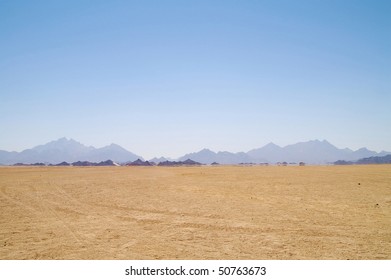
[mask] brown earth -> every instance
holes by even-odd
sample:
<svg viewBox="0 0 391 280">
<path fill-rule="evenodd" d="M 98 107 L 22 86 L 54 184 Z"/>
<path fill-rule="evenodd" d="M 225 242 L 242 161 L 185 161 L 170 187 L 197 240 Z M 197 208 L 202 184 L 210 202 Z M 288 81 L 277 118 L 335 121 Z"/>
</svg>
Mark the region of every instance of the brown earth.
<svg viewBox="0 0 391 280">
<path fill-rule="evenodd" d="M 199 167 L 0 167 L 0 259 L 391 259 L 391 165 L 374 165 L 370 166 L 321 166 L 287 167 L 268 166 L 246 167 L 233 166 Z"/>
</svg>

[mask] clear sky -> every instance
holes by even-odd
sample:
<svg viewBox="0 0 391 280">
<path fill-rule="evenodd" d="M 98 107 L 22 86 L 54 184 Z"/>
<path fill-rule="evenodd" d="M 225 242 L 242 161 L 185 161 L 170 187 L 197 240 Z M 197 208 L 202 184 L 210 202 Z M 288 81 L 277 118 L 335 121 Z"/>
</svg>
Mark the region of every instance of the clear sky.
<svg viewBox="0 0 391 280">
<path fill-rule="evenodd" d="M 98 148 L 113 142 L 147 159 L 156 156 L 176 157 L 205 148 L 217 151 L 227 150 L 232 152 L 245 151 L 273 142 L 281 146 L 314 139 L 327 140 L 338 147 L 356 149 L 364 146 L 377 151 L 391 149 L 391 1 L 329 0 L 288 1 L 270 0 L 125 1 L 70 0 L 64 1 L 10 1 L 0 1 L 0 150 L 20 151 L 64 136 Z"/>
</svg>

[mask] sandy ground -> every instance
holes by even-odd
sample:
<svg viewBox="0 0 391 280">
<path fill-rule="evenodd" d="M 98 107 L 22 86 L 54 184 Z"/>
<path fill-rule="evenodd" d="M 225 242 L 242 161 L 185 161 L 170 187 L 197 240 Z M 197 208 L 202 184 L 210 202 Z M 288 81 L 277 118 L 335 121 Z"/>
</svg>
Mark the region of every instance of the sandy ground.
<svg viewBox="0 0 391 280">
<path fill-rule="evenodd" d="M 195 167 L 0 167 L 0 259 L 391 259 L 391 165 L 368 166 L 242 167 L 237 166 Z"/>
</svg>

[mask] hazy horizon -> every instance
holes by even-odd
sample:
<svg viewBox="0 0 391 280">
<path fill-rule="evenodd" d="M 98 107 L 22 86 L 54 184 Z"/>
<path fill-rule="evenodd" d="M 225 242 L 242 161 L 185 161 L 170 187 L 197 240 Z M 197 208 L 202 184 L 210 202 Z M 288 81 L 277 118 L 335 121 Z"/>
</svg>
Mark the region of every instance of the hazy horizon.
<svg viewBox="0 0 391 280">
<path fill-rule="evenodd" d="M 101 147 L 115 143 L 146 158 L 160 156 L 175 158 L 187 153 L 207 148 L 216 151 L 239 152 L 261 147 L 271 142 L 281 146 L 317 139 L 328 141 L 337 147 L 356 150 L 363 147 L 376 151 L 391 151 L 391 34 L 391 3 L 384 1 L 152 1 L 68 1 L 60 3 L 51 1 L 30 2 L 21 0 L 2 2 L 0 6 L 0 150 L 20 151 L 64 137 L 71 138 L 88 146 Z"/>
<path fill-rule="evenodd" d="M 276 145 L 282 148 L 286 148 L 288 146 L 295 145 L 301 143 L 306 143 L 316 141 L 322 142 L 326 142 L 325 141 L 338 149 L 349 149 L 353 151 L 357 151 L 362 148 L 368 148 L 366 147 L 361 147 L 357 149 L 352 149 L 349 147 L 340 147 L 336 146 L 332 143 L 331 143 L 326 139 L 309 139 L 311 140 L 296 142 L 298 143 L 291 143 L 287 145 L 280 145 L 274 142 L 270 142 L 260 146 L 253 147 L 250 149 L 245 150 L 231 151 L 219 149 L 211 149 L 208 147 L 204 147 L 198 150 L 188 151 L 182 154 L 173 156 L 162 153 L 154 155 L 150 155 L 146 156 L 136 151 L 130 150 L 125 148 L 129 152 L 133 153 L 141 157 L 145 160 L 149 160 L 155 158 L 159 158 L 163 157 L 167 159 L 176 160 L 186 155 L 186 154 L 197 153 L 203 150 L 210 150 L 213 152 L 217 153 L 221 152 L 240 153 L 242 152 L 247 153 L 255 149 L 259 149 L 264 147 L 270 144 Z M 96 149 L 107 147 L 111 145 L 118 145 L 118 143 L 108 143 L 102 146 L 96 146 L 81 142 L 76 139 L 70 138 L 65 136 L 58 139 L 54 139 L 51 141 L 47 142 L 31 147 L 27 147 L 17 151 L 6 150 L 4 151 L 11 152 L 17 152 L 19 153 L 26 150 L 35 148 L 38 146 L 45 145 L 54 142 L 60 141 L 64 139 L 67 141 L 74 141 L 87 147 L 92 147 Z M 384 152 L 389 152 L 391 151 L 381 150 L 378 151 L 369 149 L 370 150 L 377 153 Z M 0 150 L 5 150 L 0 147 Z M 123 146 L 119 145 L 121 147 L 123 148 Z"/>
</svg>

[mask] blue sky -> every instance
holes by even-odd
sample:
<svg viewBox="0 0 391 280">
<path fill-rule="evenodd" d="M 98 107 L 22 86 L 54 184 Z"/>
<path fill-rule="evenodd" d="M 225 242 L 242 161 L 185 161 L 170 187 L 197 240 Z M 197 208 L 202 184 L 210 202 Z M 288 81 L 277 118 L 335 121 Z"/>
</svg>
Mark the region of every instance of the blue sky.
<svg viewBox="0 0 391 280">
<path fill-rule="evenodd" d="M 65 136 L 93 146 L 100 147 L 114 142 L 146 158 L 161 155 L 175 157 L 204 148 L 215 150 L 246 151 L 273 142 L 282 146 L 312 139 L 326 139 L 338 147 L 355 149 L 365 146 L 373 150 L 391 150 L 391 1 L 260 1 L 118 1 L 0 1 L 0 149 L 18 151 Z"/>
</svg>

